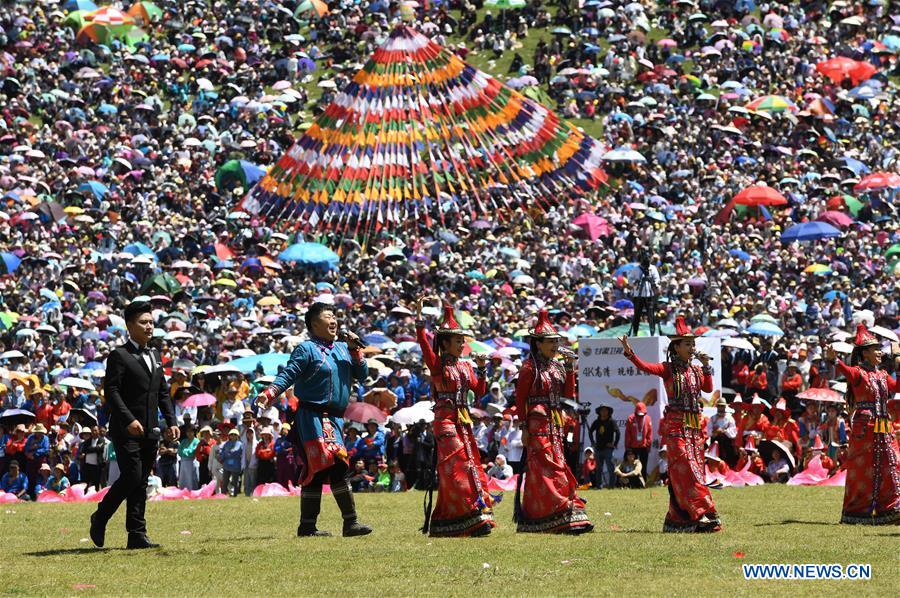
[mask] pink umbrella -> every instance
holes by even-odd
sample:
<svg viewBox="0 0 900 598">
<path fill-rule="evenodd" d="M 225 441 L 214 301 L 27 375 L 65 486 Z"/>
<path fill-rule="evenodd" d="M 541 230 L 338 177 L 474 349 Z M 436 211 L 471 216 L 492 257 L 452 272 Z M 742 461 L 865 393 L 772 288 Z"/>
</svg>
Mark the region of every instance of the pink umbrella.
<svg viewBox="0 0 900 598">
<path fill-rule="evenodd" d="M 677 47 L 678 43 L 674 40 L 669 38 L 658 40 L 657 45 L 664 48 L 668 48 Z"/>
<path fill-rule="evenodd" d="M 844 403 L 844 399 L 841 393 L 827 388 L 811 388 L 798 394 L 797 397 L 804 400 L 808 400 L 824 402 Z"/>
<path fill-rule="evenodd" d="M 182 404 L 186 407 L 202 407 L 214 405 L 216 402 L 216 398 L 214 395 L 207 393 L 201 393 L 189 396 Z"/>
<path fill-rule="evenodd" d="M 837 211 L 826 211 L 819 214 L 816 220 L 828 223 L 838 228 L 844 228 L 848 227 L 853 223 L 853 219 L 845 213 Z"/>
<path fill-rule="evenodd" d="M 356 422 L 365 423 L 370 419 L 374 419 L 379 423 L 383 423 L 387 420 L 385 414 L 377 407 L 368 403 L 356 401 L 349 404 L 345 412 L 345 418 Z"/>
<path fill-rule="evenodd" d="M 601 236 L 607 236 L 613 233 L 613 229 L 609 226 L 608 221 L 604 218 L 592 213 L 583 213 L 575 218 L 571 223 L 582 228 L 592 241 L 596 241 Z"/>
</svg>

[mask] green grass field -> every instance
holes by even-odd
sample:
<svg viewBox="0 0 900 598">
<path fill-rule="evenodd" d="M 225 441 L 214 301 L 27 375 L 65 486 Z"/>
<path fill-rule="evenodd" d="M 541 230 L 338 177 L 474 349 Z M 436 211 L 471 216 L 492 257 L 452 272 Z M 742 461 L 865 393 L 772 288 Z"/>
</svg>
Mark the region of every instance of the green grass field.
<svg viewBox="0 0 900 598">
<path fill-rule="evenodd" d="M 374 534 L 361 538 L 297 539 L 298 498 L 277 498 L 148 503 L 147 517 L 152 539 L 164 546 L 146 551 L 126 551 L 122 510 L 109 525 L 106 550 L 94 549 L 86 537 L 91 504 L 21 504 L 0 506 L 0 595 L 242 595 L 449 595 L 606 596 L 626 592 L 653 596 L 820 595 L 896 596 L 900 558 L 897 527 L 851 527 L 838 525 L 842 494 L 841 488 L 767 486 L 714 491 L 726 529 L 715 535 L 677 535 L 660 533 L 667 502 L 667 490 L 585 492 L 596 532 L 580 537 L 514 534 L 511 493 L 497 508 L 498 529 L 490 537 L 474 539 L 429 539 L 416 531 L 421 523 L 421 493 L 358 495 L 357 502 L 363 521 L 377 528 Z M 871 563 L 871 581 L 744 581 L 741 563 Z M 331 496 L 325 496 L 319 528 L 340 531 L 339 514 Z"/>
</svg>

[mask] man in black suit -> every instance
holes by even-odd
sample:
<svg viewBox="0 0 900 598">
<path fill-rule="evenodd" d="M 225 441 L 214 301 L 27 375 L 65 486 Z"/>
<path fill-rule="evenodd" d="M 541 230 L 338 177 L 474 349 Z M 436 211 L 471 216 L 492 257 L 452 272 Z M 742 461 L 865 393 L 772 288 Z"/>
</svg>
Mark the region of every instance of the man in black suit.
<svg viewBox="0 0 900 598">
<path fill-rule="evenodd" d="M 150 542 L 146 532 L 145 512 L 147 480 L 157 456 L 160 435 L 159 409 L 165 418 L 165 438 L 177 440 L 179 435 L 174 408 L 164 376 L 159 354 L 147 345 L 153 333 L 153 319 L 149 302 L 131 302 L 124 311 L 129 341 L 112 351 L 107 360 L 104 384 L 106 403 L 110 412 L 109 433 L 116 452 L 120 476 L 111 487 L 91 518 L 90 535 L 96 546 L 102 547 L 105 539 L 105 526 L 122 502 L 126 501 L 126 529 L 128 533 L 127 549 L 153 548 L 159 545 Z"/>
</svg>

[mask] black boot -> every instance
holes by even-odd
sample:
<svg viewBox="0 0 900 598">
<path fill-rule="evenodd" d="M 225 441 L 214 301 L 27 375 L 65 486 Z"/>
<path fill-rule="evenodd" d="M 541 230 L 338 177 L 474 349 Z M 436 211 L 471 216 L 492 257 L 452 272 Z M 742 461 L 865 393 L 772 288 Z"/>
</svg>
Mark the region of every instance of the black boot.
<svg viewBox="0 0 900 598">
<path fill-rule="evenodd" d="M 306 487 L 301 488 L 300 513 L 300 524 L 297 531 L 298 537 L 324 537 L 331 536 L 330 532 L 316 529 L 317 518 L 320 512 L 321 500 L 321 486 L 312 488 Z"/>
<path fill-rule="evenodd" d="M 95 512 L 90 516 L 90 528 L 89 535 L 96 547 L 103 548 L 105 541 L 105 521 L 101 520 L 99 513 Z"/>
<path fill-rule="evenodd" d="M 141 549 L 156 548 L 160 546 L 159 544 L 151 542 L 145 533 L 128 533 L 128 539 L 126 549 Z"/>
<path fill-rule="evenodd" d="M 342 514 L 343 520 L 343 537 L 361 536 L 369 534 L 373 531 L 370 527 L 359 523 L 357 517 L 354 498 L 349 483 L 345 480 L 331 486 L 332 493 Z"/>
</svg>

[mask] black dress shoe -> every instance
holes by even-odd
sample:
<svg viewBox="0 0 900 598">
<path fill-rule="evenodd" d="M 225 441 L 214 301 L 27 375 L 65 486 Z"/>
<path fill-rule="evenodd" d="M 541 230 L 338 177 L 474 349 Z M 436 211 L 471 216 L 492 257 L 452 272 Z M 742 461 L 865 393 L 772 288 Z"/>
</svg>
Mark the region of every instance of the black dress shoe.
<svg viewBox="0 0 900 598">
<path fill-rule="evenodd" d="M 157 548 L 161 545 L 151 542 L 150 540 L 145 534 L 129 534 L 128 540 L 126 548 L 129 549 L 138 549 Z"/>
<path fill-rule="evenodd" d="M 98 513 L 94 512 L 90 518 L 90 530 L 89 535 L 96 547 L 101 548 L 104 546 L 105 540 L 105 523 L 101 523 L 98 516 Z"/>
<path fill-rule="evenodd" d="M 354 521 L 353 523 L 344 525 L 342 535 L 345 537 L 350 537 L 367 535 L 373 532 L 372 528 Z"/>
<path fill-rule="evenodd" d="M 329 532 L 324 530 L 319 530 L 314 526 L 307 527 L 303 525 L 298 527 L 297 534 L 298 537 L 330 537 L 333 535 Z"/>
</svg>

